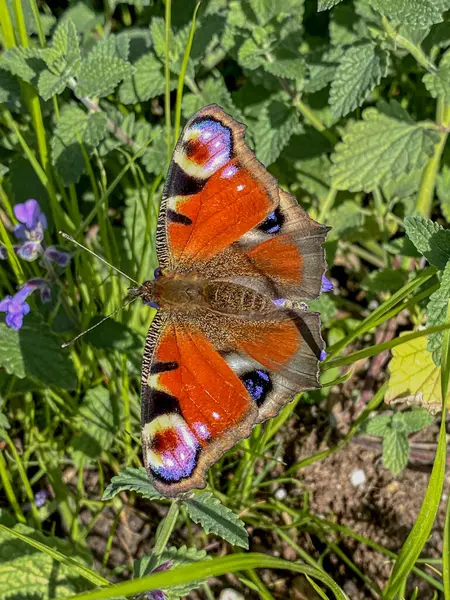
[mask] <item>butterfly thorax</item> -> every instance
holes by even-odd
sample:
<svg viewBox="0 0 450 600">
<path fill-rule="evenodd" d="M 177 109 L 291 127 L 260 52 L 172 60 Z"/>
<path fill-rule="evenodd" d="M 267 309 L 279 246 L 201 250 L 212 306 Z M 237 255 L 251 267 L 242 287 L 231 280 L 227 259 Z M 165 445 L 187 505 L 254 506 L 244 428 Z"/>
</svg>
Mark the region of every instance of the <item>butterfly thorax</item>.
<svg viewBox="0 0 450 600">
<path fill-rule="evenodd" d="M 166 310 L 180 310 L 188 312 L 203 310 L 209 310 L 220 313 L 247 316 L 268 314 L 277 309 L 270 297 L 240 284 L 222 280 L 206 280 L 195 274 L 185 274 L 167 273 L 157 279 L 144 282 L 139 288 L 134 288 L 130 293 L 141 297 L 144 303 L 156 306 Z"/>
</svg>

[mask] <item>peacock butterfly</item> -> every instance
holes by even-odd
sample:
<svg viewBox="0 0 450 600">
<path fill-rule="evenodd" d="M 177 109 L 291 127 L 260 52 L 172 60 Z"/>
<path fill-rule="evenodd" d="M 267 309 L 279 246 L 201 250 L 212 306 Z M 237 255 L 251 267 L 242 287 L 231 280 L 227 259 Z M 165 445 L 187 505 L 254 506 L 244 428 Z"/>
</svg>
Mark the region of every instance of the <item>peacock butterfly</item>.
<svg viewBox="0 0 450 600">
<path fill-rule="evenodd" d="M 328 228 L 311 219 L 292 196 L 279 188 L 276 180 L 257 159 L 244 140 L 244 127 L 215 104 L 199 110 L 187 123 L 175 149 L 164 189 L 157 226 L 156 245 L 159 266 L 153 279 L 129 291 L 158 309 L 148 332 L 142 364 L 142 440 L 145 466 L 158 491 L 170 497 L 193 488 L 204 487 L 206 470 L 226 451 L 250 434 L 254 425 L 274 416 L 301 391 L 318 387 L 318 363 L 324 346 L 320 330 L 319 314 L 300 309 L 294 301 L 318 298 L 325 268 L 323 244 Z"/>
</svg>

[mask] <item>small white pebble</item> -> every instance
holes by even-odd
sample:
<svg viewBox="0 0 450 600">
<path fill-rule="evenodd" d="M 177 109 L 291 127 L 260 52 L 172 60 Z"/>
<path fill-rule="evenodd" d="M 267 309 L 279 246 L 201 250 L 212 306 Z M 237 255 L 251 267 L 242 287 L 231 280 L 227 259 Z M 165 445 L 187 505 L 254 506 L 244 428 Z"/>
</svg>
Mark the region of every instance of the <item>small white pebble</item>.
<svg viewBox="0 0 450 600">
<path fill-rule="evenodd" d="M 275 492 L 275 499 L 279 501 L 280 501 L 284 500 L 287 496 L 287 491 L 283 488 L 278 488 Z"/>
<path fill-rule="evenodd" d="M 351 483 L 353 487 L 363 487 L 366 481 L 366 475 L 364 471 L 360 469 L 355 469 L 351 472 L 350 477 Z"/>
<path fill-rule="evenodd" d="M 441 497 L 442 501 L 447 501 L 448 498 L 448 494 L 447 493 L 443 493 Z"/>
<path fill-rule="evenodd" d="M 235 590 L 231 588 L 227 588 L 223 590 L 222 590 L 219 596 L 219 600 L 244 600 L 244 596 Z"/>
</svg>

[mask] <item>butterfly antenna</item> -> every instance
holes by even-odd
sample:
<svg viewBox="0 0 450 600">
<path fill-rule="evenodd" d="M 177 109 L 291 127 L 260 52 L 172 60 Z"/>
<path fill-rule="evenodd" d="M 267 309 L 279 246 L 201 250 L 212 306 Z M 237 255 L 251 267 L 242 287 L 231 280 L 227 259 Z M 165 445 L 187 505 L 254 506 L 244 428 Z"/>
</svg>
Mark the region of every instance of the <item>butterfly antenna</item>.
<svg viewBox="0 0 450 600">
<path fill-rule="evenodd" d="M 116 267 L 112 265 L 101 256 L 90 249 L 76 240 L 71 236 L 65 232 L 59 231 L 59 234 L 63 237 L 81 248 L 85 250 L 98 259 L 115 271 L 134 283 L 138 286 L 140 286 L 140 283 Z"/>
<path fill-rule="evenodd" d="M 99 326 L 108 319 L 110 318 L 120 311 L 128 306 L 138 298 L 136 296 L 103 318 L 97 323 L 81 333 L 72 339 L 66 342 L 61 345 L 62 349 L 67 347 L 83 336 Z"/>
</svg>

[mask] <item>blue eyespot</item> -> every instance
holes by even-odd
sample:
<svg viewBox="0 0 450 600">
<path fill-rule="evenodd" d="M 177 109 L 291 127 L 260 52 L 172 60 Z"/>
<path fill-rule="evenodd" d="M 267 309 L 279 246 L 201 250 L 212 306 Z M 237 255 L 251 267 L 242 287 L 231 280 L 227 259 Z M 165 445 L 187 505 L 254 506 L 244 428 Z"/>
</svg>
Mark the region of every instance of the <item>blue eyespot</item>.
<svg viewBox="0 0 450 600">
<path fill-rule="evenodd" d="M 157 267 L 154 271 L 154 279 L 159 279 L 161 277 L 162 273 L 162 269 L 159 267 Z"/>
</svg>

